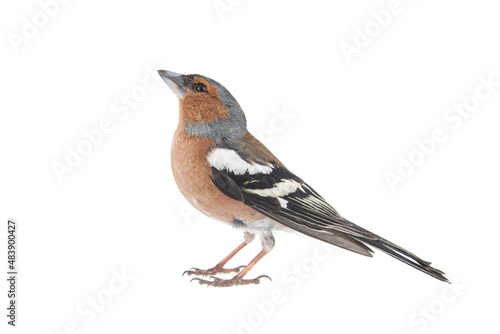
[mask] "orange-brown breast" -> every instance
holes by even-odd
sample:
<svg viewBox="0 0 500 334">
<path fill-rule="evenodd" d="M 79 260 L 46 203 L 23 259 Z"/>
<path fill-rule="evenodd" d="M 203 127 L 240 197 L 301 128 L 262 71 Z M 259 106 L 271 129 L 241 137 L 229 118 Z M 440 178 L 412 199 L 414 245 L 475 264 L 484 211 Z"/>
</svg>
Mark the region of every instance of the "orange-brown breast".
<svg viewBox="0 0 500 334">
<path fill-rule="evenodd" d="M 189 135 L 184 130 L 184 126 L 181 121 L 175 133 L 172 145 L 171 156 L 171 160 L 174 178 L 180 191 L 191 204 L 199 210 L 207 215 L 224 222 L 232 223 L 234 218 L 244 219 L 250 221 L 258 221 L 266 217 L 257 212 L 241 202 L 229 198 L 216 188 L 212 181 L 211 177 L 212 173 L 205 154 L 214 146 L 214 140 Z"/>
</svg>

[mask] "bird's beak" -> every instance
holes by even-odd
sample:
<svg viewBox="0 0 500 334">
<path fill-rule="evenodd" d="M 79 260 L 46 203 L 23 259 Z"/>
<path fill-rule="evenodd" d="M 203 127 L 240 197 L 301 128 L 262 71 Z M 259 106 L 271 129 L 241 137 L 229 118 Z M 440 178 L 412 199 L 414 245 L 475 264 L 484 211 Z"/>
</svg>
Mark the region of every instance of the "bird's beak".
<svg viewBox="0 0 500 334">
<path fill-rule="evenodd" d="M 161 77 L 172 91 L 181 99 L 183 99 L 183 98 L 186 93 L 185 82 L 182 74 L 177 73 L 169 71 L 161 70 L 156 71 L 158 72 Z"/>
</svg>

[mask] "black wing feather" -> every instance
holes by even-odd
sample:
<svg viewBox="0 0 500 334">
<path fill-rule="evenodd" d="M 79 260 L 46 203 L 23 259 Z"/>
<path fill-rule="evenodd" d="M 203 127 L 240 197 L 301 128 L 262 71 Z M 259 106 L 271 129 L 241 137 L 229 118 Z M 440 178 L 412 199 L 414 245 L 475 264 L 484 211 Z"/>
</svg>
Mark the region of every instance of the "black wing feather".
<svg viewBox="0 0 500 334">
<path fill-rule="evenodd" d="M 366 244 L 377 248 L 391 256 L 423 272 L 442 281 L 448 282 L 443 272 L 430 266 L 430 262 L 424 260 L 412 253 L 341 217 L 334 208 L 329 205 L 321 196 L 303 181 L 284 167 L 275 167 L 270 174 L 249 174 L 237 175 L 227 170 L 221 171 L 212 167 L 214 184 L 225 194 L 232 198 L 243 202 L 257 211 L 282 224 L 297 231 L 351 251 L 371 257 L 372 250 Z M 259 190 L 274 189 L 279 182 L 291 181 L 301 185 L 298 189 L 285 195 L 273 196 L 258 193 Z M 285 201 L 286 205 L 282 206 L 279 199 Z"/>
</svg>

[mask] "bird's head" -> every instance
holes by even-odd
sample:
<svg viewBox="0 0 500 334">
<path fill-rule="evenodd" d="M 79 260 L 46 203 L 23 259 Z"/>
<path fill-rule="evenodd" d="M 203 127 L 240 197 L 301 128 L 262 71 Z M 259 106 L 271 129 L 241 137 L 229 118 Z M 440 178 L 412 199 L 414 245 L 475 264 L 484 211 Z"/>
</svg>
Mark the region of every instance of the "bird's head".
<svg viewBox="0 0 500 334">
<path fill-rule="evenodd" d="M 181 126 L 185 126 L 185 131 L 191 135 L 201 137 L 211 138 L 215 140 L 237 140 L 247 133 L 246 122 L 245 116 L 239 104 L 226 88 L 214 80 L 204 76 L 196 74 L 185 75 L 169 71 L 162 70 L 158 70 L 159 74 L 169 87 L 179 98 L 179 108 L 180 114 L 179 121 Z"/>
</svg>

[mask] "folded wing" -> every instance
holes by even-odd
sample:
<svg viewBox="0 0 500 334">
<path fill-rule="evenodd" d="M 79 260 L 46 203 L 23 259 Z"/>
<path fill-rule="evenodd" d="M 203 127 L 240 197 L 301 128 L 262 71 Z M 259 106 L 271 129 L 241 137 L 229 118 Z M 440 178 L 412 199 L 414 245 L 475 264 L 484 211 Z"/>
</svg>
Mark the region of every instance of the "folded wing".
<svg viewBox="0 0 500 334">
<path fill-rule="evenodd" d="M 417 256 L 345 219 L 332 207 L 312 188 L 282 165 L 262 165 L 242 160 L 236 152 L 225 149 L 224 155 L 229 163 L 225 163 L 219 150 L 217 158 L 208 159 L 212 169 L 213 181 L 215 185 L 221 192 L 234 199 L 243 202 L 257 211 L 294 230 L 345 249 L 370 257 L 373 251 L 366 245 L 372 246 L 425 273 L 442 281 L 448 282 L 443 272 L 430 266 L 430 262 L 425 261 Z"/>
</svg>

